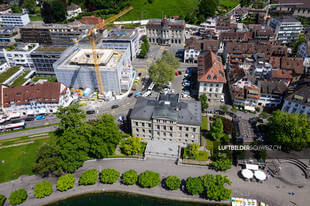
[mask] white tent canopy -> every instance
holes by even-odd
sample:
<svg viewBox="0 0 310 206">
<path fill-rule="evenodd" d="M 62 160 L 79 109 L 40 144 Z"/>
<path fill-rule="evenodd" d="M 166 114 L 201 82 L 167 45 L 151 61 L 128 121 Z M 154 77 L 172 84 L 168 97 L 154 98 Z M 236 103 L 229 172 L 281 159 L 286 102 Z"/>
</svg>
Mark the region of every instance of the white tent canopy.
<svg viewBox="0 0 310 206">
<path fill-rule="evenodd" d="M 242 176 L 247 179 L 249 179 L 253 178 L 253 172 L 251 170 L 247 169 L 243 169 L 241 172 Z"/>
<path fill-rule="evenodd" d="M 259 165 L 251 164 L 246 164 L 246 169 L 253 170 L 255 171 L 259 169 L 258 166 Z"/>
<path fill-rule="evenodd" d="M 266 179 L 266 175 L 263 171 L 257 170 L 259 171 L 255 171 L 254 175 L 256 179 L 261 180 L 265 180 Z"/>
</svg>

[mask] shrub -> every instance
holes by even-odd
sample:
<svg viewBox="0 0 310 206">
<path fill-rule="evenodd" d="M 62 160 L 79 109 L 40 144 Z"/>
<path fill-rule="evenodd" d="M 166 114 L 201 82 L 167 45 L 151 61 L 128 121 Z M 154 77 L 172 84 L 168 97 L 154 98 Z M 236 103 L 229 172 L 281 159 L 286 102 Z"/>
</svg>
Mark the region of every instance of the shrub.
<svg viewBox="0 0 310 206">
<path fill-rule="evenodd" d="M 74 187 L 75 177 L 71 174 L 67 174 L 62 176 L 58 179 L 56 186 L 59 191 L 66 191 Z"/>
<path fill-rule="evenodd" d="M 140 174 L 139 179 L 138 177 L 138 182 L 140 186 L 150 188 L 156 187 L 159 183 L 160 184 L 161 179 L 160 178 L 160 174 L 152 171 L 148 171 L 148 170 Z"/>
<path fill-rule="evenodd" d="M 230 199 L 232 194 L 232 190 L 224 187 L 225 184 L 230 185 L 231 185 L 231 181 L 225 176 L 217 175 L 215 176 L 211 174 L 207 174 L 205 175 L 200 177 L 206 190 L 205 195 L 207 199 L 213 200 L 217 200 L 217 201 L 221 200 L 225 200 Z"/>
<path fill-rule="evenodd" d="M 121 142 L 120 148 L 123 153 L 127 155 L 135 155 L 139 153 L 140 153 L 141 147 L 141 141 L 139 137 L 138 137 L 132 136 L 134 137 L 130 137 L 125 140 Z"/>
<path fill-rule="evenodd" d="M 16 190 L 11 193 L 9 199 L 10 204 L 13 205 L 18 205 L 24 202 L 27 198 L 27 193 L 25 189 L 24 188 L 22 189 Z"/>
<path fill-rule="evenodd" d="M 190 194 L 195 195 L 200 194 L 202 193 L 204 189 L 203 184 L 200 178 L 196 177 L 192 178 L 194 177 L 188 177 L 186 181 L 186 189 Z"/>
<path fill-rule="evenodd" d="M 132 170 L 129 170 L 124 173 L 123 172 L 122 179 L 122 183 L 126 185 L 131 185 L 136 184 L 136 183 L 138 179 L 138 175 L 136 171 L 131 169 Z"/>
<path fill-rule="evenodd" d="M 120 176 L 120 172 L 116 171 L 118 170 L 112 169 L 106 169 L 102 170 L 102 171 L 100 175 L 100 179 L 102 183 L 111 184 L 115 183 Z"/>
<path fill-rule="evenodd" d="M 84 171 L 79 180 L 79 184 L 82 185 L 92 185 L 96 183 L 98 179 L 98 171 L 95 169 L 89 169 L 91 170 Z"/>
<path fill-rule="evenodd" d="M 34 194 L 36 198 L 43 198 L 50 195 L 52 192 L 53 191 L 51 182 L 47 181 L 43 181 L 43 182 L 36 184 L 34 188 Z"/>
<path fill-rule="evenodd" d="M 211 167 L 212 167 L 217 170 L 221 171 L 225 171 L 231 168 L 232 162 L 230 159 L 220 159 L 218 160 L 217 160 L 211 163 Z"/>
<path fill-rule="evenodd" d="M 176 190 L 180 188 L 181 181 L 178 177 L 174 176 L 168 176 L 165 180 L 165 185 L 166 185 L 168 189 L 172 190 Z"/>
<path fill-rule="evenodd" d="M 6 197 L 4 195 L 0 194 L 0 206 L 3 206 L 6 200 Z"/>
</svg>

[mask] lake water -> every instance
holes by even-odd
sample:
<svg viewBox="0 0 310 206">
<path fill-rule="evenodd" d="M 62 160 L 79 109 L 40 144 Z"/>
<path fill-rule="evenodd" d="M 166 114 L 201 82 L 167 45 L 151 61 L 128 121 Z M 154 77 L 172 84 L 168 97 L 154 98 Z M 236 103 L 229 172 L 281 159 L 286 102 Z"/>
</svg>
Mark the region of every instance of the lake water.
<svg viewBox="0 0 310 206">
<path fill-rule="evenodd" d="M 146 196 L 127 193 L 113 192 L 106 192 L 102 193 L 95 193 L 87 194 L 79 196 L 72 197 L 61 201 L 50 204 L 47 206 L 102 206 L 100 205 L 109 206 L 201 206 L 217 206 L 222 204 L 210 204 L 196 203 L 176 201 L 164 199 L 155 198 Z"/>
</svg>

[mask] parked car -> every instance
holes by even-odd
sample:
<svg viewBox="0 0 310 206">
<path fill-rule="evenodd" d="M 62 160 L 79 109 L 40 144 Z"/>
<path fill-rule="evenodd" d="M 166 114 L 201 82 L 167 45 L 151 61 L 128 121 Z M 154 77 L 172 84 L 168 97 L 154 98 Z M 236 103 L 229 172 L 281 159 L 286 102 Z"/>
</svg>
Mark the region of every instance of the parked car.
<svg viewBox="0 0 310 206">
<path fill-rule="evenodd" d="M 113 109 L 115 109 L 119 107 L 119 105 L 114 105 L 110 108 Z"/>
<path fill-rule="evenodd" d="M 183 83 L 182 85 L 186 87 L 188 86 L 188 87 L 192 84 L 188 83 Z"/>
<path fill-rule="evenodd" d="M 37 115 L 36 118 L 36 120 L 41 120 L 45 119 L 45 115 Z"/>
<path fill-rule="evenodd" d="M 175 72 L 175 75 L 178 76 L 180 74 L 177 72 Z"/>
<path fill-rule="evenodd" d="M 179 73 L 177 74 L 182 75 L 182 72 L 180 71 L 177 72 Z"/>
<path fill-rule="evenodd" d="M 88 110 L 87 109 L 86 114 L 95 114 L 95 110 Z"/>
<path fill-rule="evenodd" d="M 133 93 L 129 93 L 128 96 L 129 97 L 133 96 Z"/>
</svg>

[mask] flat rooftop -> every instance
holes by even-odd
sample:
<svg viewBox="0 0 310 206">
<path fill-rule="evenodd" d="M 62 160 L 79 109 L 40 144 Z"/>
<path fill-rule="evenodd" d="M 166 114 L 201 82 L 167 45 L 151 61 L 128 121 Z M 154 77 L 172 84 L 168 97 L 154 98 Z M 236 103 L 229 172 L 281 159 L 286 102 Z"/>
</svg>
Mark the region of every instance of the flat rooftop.
<svg viewBox="0 0 310 206">
<path fill-rule="evenodd" d="M 66 48 L 64 47 L 40 47 L 35 51 L 38 52 L 62 52 L 66 50 Z"/>
<path fill-rule="evenodd" d="M 66 67 L 66 69 L 77 69 L 83 66 L 89 66 L 93 67 L 94 63 L 92 51 L 91 49 L 84 49 L 78 48 L 70 55 L 59 65 L 62 67 Z M 98 60 L 100 69 L 116 69 L 116 68 L 121 56 L 123 55 L 123 52 L 110 49 L 96 49 L 97 55 Z"/>
<path fill-rule="evenodd" d="M 126 40 L 130 39 L 130 40 L 135 38 L 136 36 L 137 38 L 138 32 L 134 29 L 112 29 L 108 34 L 108 36 L 104 37 L 103 40 Z"/>
<path fill-rule="evenodd" d="M 44 29 L 42 28 L 49 29 L 67 29 L 74 28 L 83 29 L 87 29 L 91 28 L 92 25 L 83 24 L 78 22 L 74 22 L 67 24 L 46 24 L 42 21 L 33 21 L 29 23 L 26 25 L 22 27 L 25 28 L 29 28 Z"/>
</svg>

